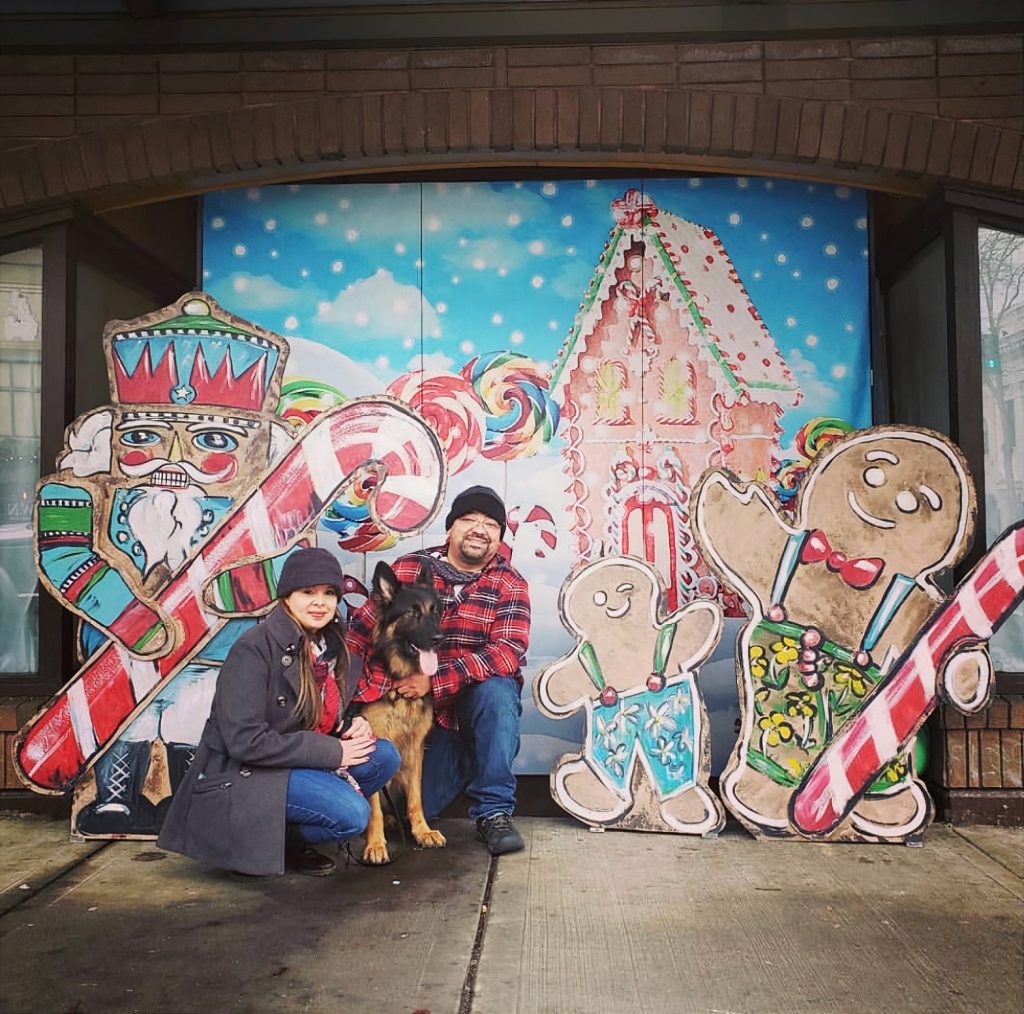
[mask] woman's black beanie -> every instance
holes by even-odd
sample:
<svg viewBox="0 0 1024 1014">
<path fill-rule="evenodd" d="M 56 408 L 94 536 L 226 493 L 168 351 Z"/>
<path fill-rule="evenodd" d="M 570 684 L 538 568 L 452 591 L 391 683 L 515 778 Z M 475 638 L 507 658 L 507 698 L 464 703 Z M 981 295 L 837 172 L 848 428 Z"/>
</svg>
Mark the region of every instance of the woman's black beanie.
<svg viewBox="0 0 1024 1014">
<path fill-rule="evenodd" d="M 450 529 L 455 520 L 469 513 L 478 512 L 496 521 L 501 527 L 501 538 L 504 538 L 506 526 L 506 511 L 503 501 L 495 491 L 489 487 L 477 485 L 468 488 L 455 497 L 445 521 L 445 529 Z"/>
<path fill-rule="evenodd" d="M 342 593 L 344 577 L 340 563 L 330 551 L 319 547 L 298 549 L 287 558 L 277 583 L 277 593 L 279 598 L 285 598 L 296 590 L 322 585 L 333 585 L 340 599 Z"/>
</svg>

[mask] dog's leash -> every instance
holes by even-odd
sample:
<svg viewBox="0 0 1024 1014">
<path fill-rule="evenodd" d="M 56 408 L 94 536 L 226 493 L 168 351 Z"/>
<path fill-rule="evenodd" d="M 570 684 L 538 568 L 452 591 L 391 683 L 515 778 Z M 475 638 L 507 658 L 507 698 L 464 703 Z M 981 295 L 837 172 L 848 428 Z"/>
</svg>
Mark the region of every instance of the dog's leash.
<svg viewBox="0 0 1024 1014">
<path fill-rule="evenodd" d="M 387 786 L 383 786 L 379 791 L 394 816 L 399 828 L 402 841 L 402 851 L 384 863 L 367 863 L 353 853 L 349 840 L 344 841 L 343 846 L 347 856 L 345 864 L 347 868 L 350 861 L 362 866 L 378 868 L 393 864 L 402 855 L 408 851 L 408 841 L 405 830 L 405 826 L 394 800 Z"/>
</svg>

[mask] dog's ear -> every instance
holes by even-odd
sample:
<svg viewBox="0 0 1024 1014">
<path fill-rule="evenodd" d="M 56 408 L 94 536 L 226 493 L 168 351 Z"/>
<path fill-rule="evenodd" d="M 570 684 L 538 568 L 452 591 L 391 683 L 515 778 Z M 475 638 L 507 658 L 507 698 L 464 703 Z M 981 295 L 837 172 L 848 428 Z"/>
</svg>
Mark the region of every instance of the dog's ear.
<svg viewBox="0 0 1024 1014">
<path fill-rule="evenodd" d="M 427 561 L 422 561 L 414 583 L 417 585 L 433 588 L 433 582 L 432 569 L 430 565 Z"/>
<path fill-rule="evenodd" d="M 399 590 L 399 581 L 391 567 L 385 561 L 379 561 L 376 566 L 373 577 L 371 594 L 374 599 L 384 605 L 390 604 Z"/>
</svg>

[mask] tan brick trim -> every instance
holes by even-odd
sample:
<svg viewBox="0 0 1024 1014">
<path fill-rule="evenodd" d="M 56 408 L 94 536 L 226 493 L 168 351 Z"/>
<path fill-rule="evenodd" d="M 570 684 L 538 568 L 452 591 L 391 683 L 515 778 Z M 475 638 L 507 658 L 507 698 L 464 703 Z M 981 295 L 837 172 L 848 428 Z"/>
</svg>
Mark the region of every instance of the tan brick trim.
<svg viewBox="0 0 1024 1014">
<path fill-rule="evenodd" d="M 508 165 L 595 166 L 775 174 L 852 182 L 866 187 L 915 193 L 943 185 L 969 186 L 1008 193 L 1021 192 L 1022 131 L 978 125 L 925 114 L 840 102 L 709 91 L 568 87 L 475 88 L 319 97 L 184 116 L 166 116 L 6 151 L 0 171 L 0 211 L 7 213 L 74 198 L 100 208 L 142 203 L 244 183 L 401 170 Z"/>
</svg>

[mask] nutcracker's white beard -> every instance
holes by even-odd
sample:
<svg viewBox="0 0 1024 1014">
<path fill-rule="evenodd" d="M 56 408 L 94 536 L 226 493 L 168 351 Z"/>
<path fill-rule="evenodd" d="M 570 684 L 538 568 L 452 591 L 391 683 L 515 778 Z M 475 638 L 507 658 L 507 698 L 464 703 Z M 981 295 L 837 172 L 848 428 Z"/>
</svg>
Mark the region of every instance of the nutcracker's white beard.
<svg viewBox="0 0 1024 1014">
<path fill-rule="evenodd" d="M 188 559 L 192 551 L 192 539 L 202 523 L 202 507 L 199 501 L 204 491 L 195 485 L 179 490 L 160 488 L 143 489 L 143 494 L 134 501 L 129 509 L 127 519 L 130 530 L 141 545 L 145 555 L 144 576 L 148 575 L 157 564 L 165 561 L 173 574 Z"/>
</svg>

